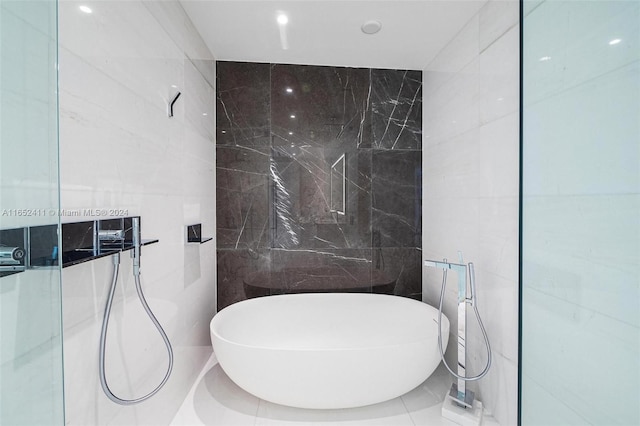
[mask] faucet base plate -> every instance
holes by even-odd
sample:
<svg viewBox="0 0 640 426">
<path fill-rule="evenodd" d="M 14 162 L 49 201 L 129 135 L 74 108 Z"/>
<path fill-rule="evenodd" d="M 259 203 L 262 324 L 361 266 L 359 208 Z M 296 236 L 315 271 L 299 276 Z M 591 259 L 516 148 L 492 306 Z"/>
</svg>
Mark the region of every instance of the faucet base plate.
<svg viewBox="0 0 640 426">
<path fill-rule="evenodd" d="M 473 408 L 473 405 L 475 397 L 475 393 L 469 389 L 464 393 L 459 393 L 457 383 L 453 383 L 449 392 L 449 396 L 453 399 L 453 402 L 462 408 Z"/>
<path fill-rule="evenodd" d="M 447 394 L 443 402 L 441 411 L 442 417 L 447 419 L 462 426 L 478 426 L 482 424 L 483 410 L 483 405 L 479 400 L 475 399 L 472 404 L 472 407 L 462 407 L 456 397 Z"/>
</svg>

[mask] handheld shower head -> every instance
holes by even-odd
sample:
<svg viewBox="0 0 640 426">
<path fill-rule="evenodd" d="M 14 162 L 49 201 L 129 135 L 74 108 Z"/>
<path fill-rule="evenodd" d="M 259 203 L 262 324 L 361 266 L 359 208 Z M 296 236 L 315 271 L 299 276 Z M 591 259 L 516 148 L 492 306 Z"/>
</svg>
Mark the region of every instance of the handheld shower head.
<svg viewBox="0 0 640 426">
<path fill-rule="evenodd" d="M 470 262 L 468 265 L 469 271 L 470 280 L 471 304 L 473 306 L 475 306 L 477 302 L 477 296 L 475 282 L 475 275 L 474 264 Z"/>
<path fill-rule="evenodd" d="M 140 276 L 140 260 L 141 252 L 140 217 L 132 217 L 132 225 L 133 239 L 132 237 L 133 249 L 131 255 L 133 259 L 133 270 L 134 276 Z"/>
</svg>

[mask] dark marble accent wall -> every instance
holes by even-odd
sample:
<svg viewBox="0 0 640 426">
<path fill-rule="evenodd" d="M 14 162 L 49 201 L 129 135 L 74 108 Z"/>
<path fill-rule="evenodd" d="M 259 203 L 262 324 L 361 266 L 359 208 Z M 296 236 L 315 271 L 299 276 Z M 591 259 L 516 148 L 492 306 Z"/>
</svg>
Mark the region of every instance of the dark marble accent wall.
<svg viewBox="0 0 640 426">
<path fill-rule="evenodd" d="M 417 71 L 227 62 L 217 62 L 217 195 L 218 309 L 249 297 L 296 292 L 332 291 L 356 291 L 388 293 L 417 298 L 421 297 L 421 115 L 422 107 L 421 72 Z M 339 160 L 344 154 L 344 177 Z"/>
<path fill-rule="evenodd" d="M 422 163 L 421 156 L 416 155 L 416 151 L 398 151 L 374 150 L 372 157 L 372 229 L 376 236 L 374 240 L 374 247 L 421 247 L 421 204 L 416 202 L 421 196 Z"/>
<path fill-rule="evenodd" d="M 380 70 L 371 70 L 371 94 L 370 105 L 372 116 L 372 143 L 374 148 L 392 150 L 421 150 L 422 130 L 422 71 Z"/>
<path fill-rule="evenodd" d="M 269 170 L 271 149 L 270 116 L 270 65 L 249 63 L 217 62 L 217 79 L 216 179 L 217 221 L 217 249 L 256 250 L 269 247 Z"/>
</svg>

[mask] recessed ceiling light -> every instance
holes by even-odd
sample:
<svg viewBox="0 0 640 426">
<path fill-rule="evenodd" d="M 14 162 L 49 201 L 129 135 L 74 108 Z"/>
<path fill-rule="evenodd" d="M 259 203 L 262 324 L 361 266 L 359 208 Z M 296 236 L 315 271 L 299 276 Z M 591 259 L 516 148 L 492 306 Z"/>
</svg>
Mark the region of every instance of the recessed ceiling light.
<svg viewBox="0 0 640 426">
<path fill-rule="evenodd" d="M 609 45 L 614 45 L 618 44 L 623 40 L 619 39 L 614 39 L 609 42 Z"/>
<path fill-rule="evenodd" d="M 289 135 L 293 135 L 293 132 L 289 131 L 291 132 L 288 132 Z"/>
<path fill-rule="evenodd" d="M 544 56 L 540 58 L 540 59 L 538 60 L 542 62 L 551 60 L 551 57 L 549 56 Z"/>
<path fill-rule="evenodd" d="M 293 89 L 289 87 L 288 87 L 285 89 L 287 93 L 292 93 L 293 91 Z"/>
<path fill-rule="evenodd" d="M 286 13 L 282 11 L 276 11 L 277 15 L 276 19 L 279 27 L 280 42 L 282 50 L 288 50 L 289 48 L 287 33 L 287 26 L 289 19 Z"/>
<path fill-rule="evenodd" d="M 89 14 L 92 13 L 92 9 L 87 6 L 83 5 L 79 6 L 79 8 L 82 12 Z"/>
<path fill-rule="evenodd" d="M 380 22 L 375 20 L 371 20 L 366 22 L 361 26 L 361 30 L 366 34 L 374 34 L 381 30 L 381 26 L 382 26 Z"/>
<path fill-rule="evenodd" d="M 291 114 L 290 117 L 291 119 L 295 119 L 297 117 L 293 114 Z"/>
<path fill-rule="evenodd" d="M 201 114 L 204 116 L 207 116 L 208 114 L 206 112 Z"/>
</svg>

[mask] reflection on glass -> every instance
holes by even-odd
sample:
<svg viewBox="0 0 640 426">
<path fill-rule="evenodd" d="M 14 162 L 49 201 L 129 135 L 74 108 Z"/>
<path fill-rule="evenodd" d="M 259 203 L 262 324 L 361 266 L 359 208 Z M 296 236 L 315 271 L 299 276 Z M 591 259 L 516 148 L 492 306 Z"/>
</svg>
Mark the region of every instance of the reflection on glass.
<svg viewBox="0 0 640 426">
<path fill-rule="evenodd" d="M 524 165 L 522 183 L 522 305 L 521 422 L 522 426 L 559 424 L 640 425 L 638 395 L 640 391 L 640 319 L 639 311 L 640 223 L 639 185 L 640 97 L 638 73 L 640 58 L 640 2 L 576 1 L 540 2 L 524 1 L 532 6 L 523 23 L 523 113 L 522 160 Z M 570 18 L 573 24 L 564 26 L 562 35 L 550 43 L 549 34 Z"/>
<path fill-rule="evenodd" d="M 0 53 L 0 204 L 0 246 L 4 246 L 0 271 L 0 425 L 64 425 L 60 268 L 57 261 L 59 217 L 58 169 L 56 71 L 57 38 L 55 0 L 36 1 L 0 1 L 0 35 L 2 42 Z"/>
<path fill-rule="evenodd" d="M 345 165 L 345 154 L 342 154 L 335 163 L 331 166 L 330 177 L 330 211 L 341 215 L 345 215 L 345 188 L 346 184 Z"/>
</svg>

